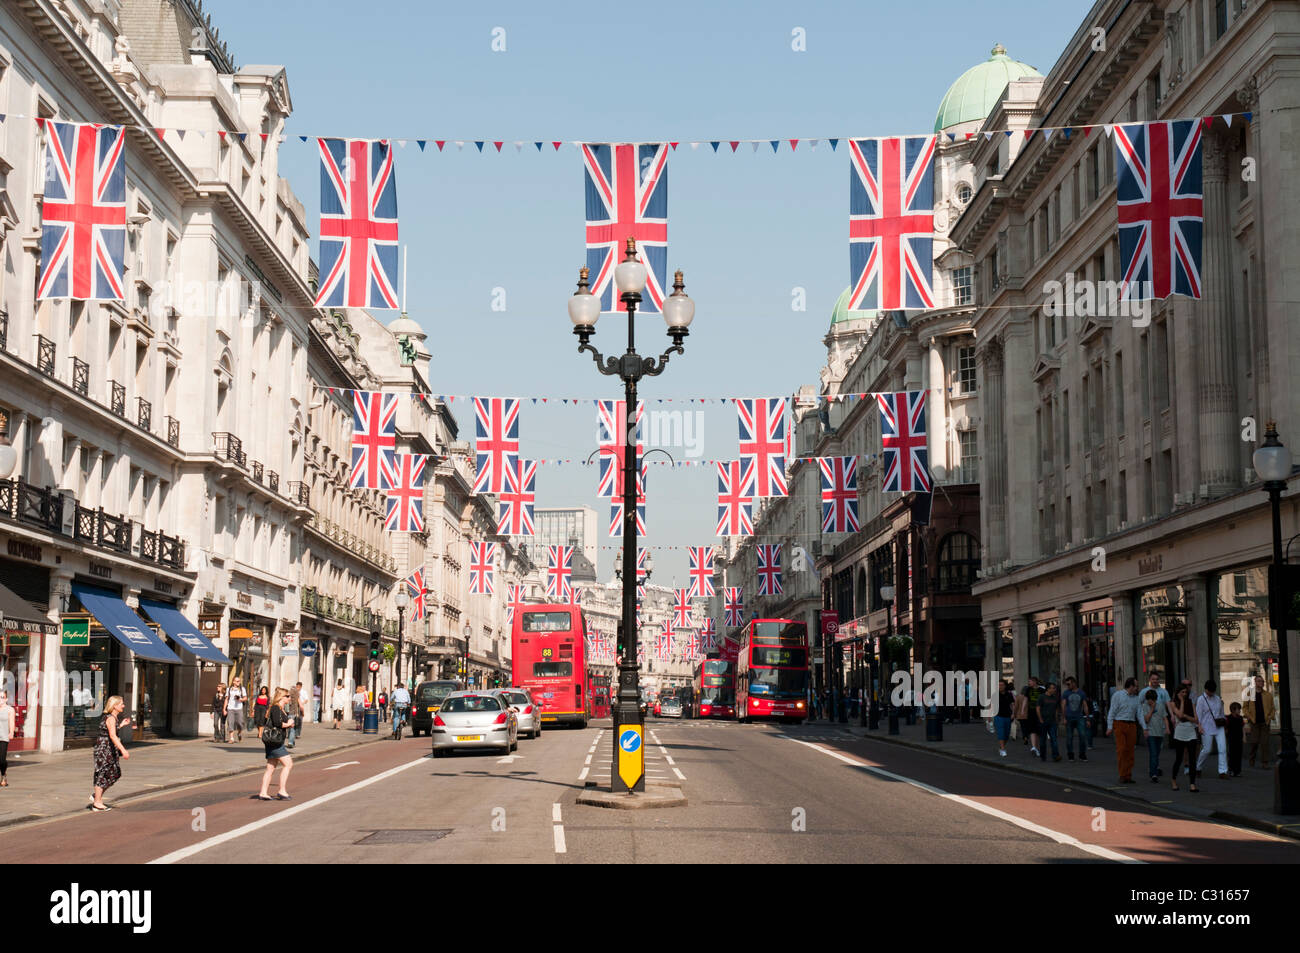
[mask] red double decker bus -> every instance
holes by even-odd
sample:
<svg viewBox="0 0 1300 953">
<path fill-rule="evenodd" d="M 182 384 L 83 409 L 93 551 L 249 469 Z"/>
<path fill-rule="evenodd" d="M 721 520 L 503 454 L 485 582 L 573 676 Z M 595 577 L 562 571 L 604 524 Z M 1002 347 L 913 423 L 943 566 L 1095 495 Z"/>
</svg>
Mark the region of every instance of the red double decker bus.
<svg viewBox="0 0 1300 953">
<path fill-rule="evenodd" d="M 809 681 L 808 640 L 805 624 L 787 619 L 753 619 L 741 631 L 736 671 L 736 716 L 743 724 L 757 718 L 790 720 L 800 724 L 807 716 L 807 693 Z"/>
<path fill-rule="evenodd" d="M 611 686 L 612 676 L 607 675 L 594 675 L 590 676 L 591 688 L 591 718 L 605 718 L 610 716 L 611 700 Z"/>
<path fill-rule="evenodd" d="M 512 678 L 514 686 L 528 689 L 533 699 L 542 709 L 542 722 L 586 726 L 590 715 L 585 654 L 586 634 L 585 620 L 579 608 L 566 604 L 519 605 L 515 610 L 512 631 Z"/>
<path fill-rule="evenodd" d="M 692 716 L 702 718 L 735 718 L 735 662 L 722 658 L 707 658 L 696 664 L 693 675 L 693 699 Z"/>
</svg>

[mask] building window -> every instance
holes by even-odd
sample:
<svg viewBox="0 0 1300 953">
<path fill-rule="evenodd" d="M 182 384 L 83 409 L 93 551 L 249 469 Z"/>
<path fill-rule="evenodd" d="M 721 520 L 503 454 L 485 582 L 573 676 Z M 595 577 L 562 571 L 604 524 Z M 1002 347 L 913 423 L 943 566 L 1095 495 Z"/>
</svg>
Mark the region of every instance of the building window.
<svg viewBox="0 0 1300 953">
<path fill-rule="evenodd" d="M 958 186 L 956 192 L 956 196 L 959 203 L 964 206 L 969 202 L 973 194 L 971 186 L 963 181 Z"/>
<path fill-rule="evenodd" d="M 977 542 L 972 536 L 964 532 L 954 532 L 945 538 L 940 546 L 938 561 L 938 591 L 943 592 L 966 589 L 973 585 L 980 562 Z"/>
<path fill-rule="evenodd" d="M 990 286 L 991 290 L 996 291 L 1000 286 L 1000 278 L 998 262 L 998 250 L 995 246 L 991 251 L 987 260 L 989 265 L 990 281 Z"/>
<path fill-rule="evenodd" d="M 960 451 L 961 483 L 977 483 L 979 478 L 978 467 L 977 430 L 969 430 L 958 432 Z"/>
<path fill-rule="evenodd" d="M 970 265 L 952 269 L 952 281 L 954 298 L 953 303 L 958 306 L 972 304 L 972 291 L 971 270 Z"/>
<path fill-rule="evenodd" d="M 958 349 L 958 393 L 964 395 L 974 394 L 976 390 L 976 369 L 975 346 L 965 346 Z"/>
</svg>

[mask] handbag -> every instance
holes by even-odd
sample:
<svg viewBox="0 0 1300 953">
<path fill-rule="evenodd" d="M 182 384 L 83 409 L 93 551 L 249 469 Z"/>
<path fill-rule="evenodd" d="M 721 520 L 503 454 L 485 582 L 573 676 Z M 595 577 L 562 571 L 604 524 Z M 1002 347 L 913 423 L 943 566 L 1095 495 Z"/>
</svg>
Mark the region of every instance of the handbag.
<svg viewBox="0 0 1300 953">
<path fill-rule="evenodd" d="M 1196 728 L 1193 722 L 1181 721 L 1175 726 L 1173 736 L 1175 741 L 1183 742 L 1187 742 L 1196 740 Z"/>
<path fill-rule="evenodd" d="M 285 736 L 284 728 L 275 726 L 269 719 L 266 725 L 263 729 L 262 738 L 264 744 L 277 746 L 285 742 Z"/>
</svg>

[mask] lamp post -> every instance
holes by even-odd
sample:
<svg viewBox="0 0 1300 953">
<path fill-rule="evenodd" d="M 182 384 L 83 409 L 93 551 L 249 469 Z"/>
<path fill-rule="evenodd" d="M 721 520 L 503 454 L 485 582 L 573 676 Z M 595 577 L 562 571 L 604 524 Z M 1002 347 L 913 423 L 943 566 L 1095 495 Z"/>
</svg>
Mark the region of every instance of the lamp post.
<svg viewBox="0 0 1300 953">
<path fill-rule="evenodd" d="M 892 682 L 892 649 L 890 645 L 892 638 L 892 607 L 895 596 L 895 587 L 891 585 L 885 585 L 880 588 L 881 598 L 885 605 L 887 616 L 887 637 L 882 647 L 881 684 L 882 698 L 887 690 L 887 685 Z M 888 711 L 888 735 L 900 735 L 898 710 L 890 701 Z M 885 677 L 884 659 L 888 659 L 889 678 Z"/>
<path fill-rule="evenodd" d="M 465 645 L 463 659 L 463 677 L 462 688 L 468 689 L 469 685 L 470 640 L 472 635 L 472 626 L 466 623 L 462 631 L 464 638 Z"/>
<path fill-rule="evenodd" d="M 1253 464 L 1270 499 L 1273 549 L 1273 563 L 1270 574 L 1269 597 L 1271 614 L 1278 644 L 1279 694 L 1281 738 L 1281 750 L 1275 767 L 1274 782 L 1274 813 L 1289 815 L 1300 814 L 1300 766 L 1297 762 L 1297 743 L 1292 723 L 1287 636 L 1293 595 L 1287 584 L 1282 546 L 1280 498 L 1292 469 L 1292 453 L 1279 441 L 1274 421 L 1269 421 L 1266 428 L 1265 441 L 1253 454 Z"/>
<path fill-rule="evenodd" d="M 622 625 L 626 649 L 618 664 L 618 694 L 613 710 L 614 755 L 611 770 L 611 791 L 644 792 L 644 770 L 630 787 L 619 775 L 619 746 L 623 725 L 643 727 L 639 703 L 639 670 L 634 647 L 639 636 L 636 630 L 637 496 L 640 469 L 635 436 L 637 383 L 642 377 L 662 374 L 672 353 L 684 354 L 683 342 L 694 315 L 694 302 L 685 294 L 682 271 L 675 272 L 674 291 L 663 303 L 663 315 L 672 344 L 658 359 L 643 357 L 636 352 L 634 334 L 635 315 L 647 277 L 646 266 L 637 259 L 635 239 L 627 238 L 625 258 L 615 269 L 613 280 L 627 313 L 627 349 L 624 355 L 605 357 L 589 342 L 601 313 L 600 299 L 590 293 L 587 267 L 581 268 L 577 292 L 569 299 L 568 310 L 574 333 L 579 339 L 579 352 L 590 352 L 601 374 L 620 377 L 624 383 L 627 427 L 624 433 L 623 498 Z"/>
<path fill-rule="evenodd" d="M 395 602 L 398 613 L 398 645 L 395 672 L 395 680 L 397 684 L 401 685 L 404 625 L 404 613 L 411 601 L 406 589 L 405 583 L 401 583 L 395 598 Z"/>
</svg>

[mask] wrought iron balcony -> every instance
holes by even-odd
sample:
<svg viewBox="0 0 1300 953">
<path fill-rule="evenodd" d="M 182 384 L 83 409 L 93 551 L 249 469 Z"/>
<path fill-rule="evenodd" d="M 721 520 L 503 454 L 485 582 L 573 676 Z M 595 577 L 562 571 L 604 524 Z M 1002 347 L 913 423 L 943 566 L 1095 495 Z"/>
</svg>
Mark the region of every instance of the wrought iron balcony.
<svg viewBox="0 0 1300 953">
<path fill-rule="evenodd" d="M 303 506 L 309 506 L 310 494 L 309 487 L 306 483 L 295 481 L 288 484 L 288 498 Z"/>
<path fill-rule="evenodd" d="M 91 510 L 76 504 L 74 524 L 74 538 L 78 541 L 130 555 L 134 523 L 124 517 L 108 515 L 103 509 Z"/>
<path fill-rule="evenodd" d="M 110 408 L 111 412 L 120 417 L 126 418 L 126 390 L 124 385 L 116 381 L 110 381 Z"/>
<path fill-rule="evenodd" d="M 175 448 L 179 448 L 180 438 L 180 424 L 179 420 L 171 416 L 165 418 L 167 426 L 167 440 L 168 444 Z"/>
<path fill-rule="evenodd" d="M 137 423 L 140 428 L 151 432 L 152 412 L 151 403 L 143 398 L 138 396 L 137 401 Z"/>
<path fill-rule="evenodd" d="M 226 432 L 213 433 L 214 443 L 214 453 L 217 457 L 234 463 L 241 467 L 246 466 L 246 455 L 242 448 L 242 442 L 236 435 Z"/>
<path fill-rule="evenodd" d="M 54 341 L 37 334 L 37 359 L 36 363 L 38 371 L 48 376 L 53 377 L 55 373 L 56 345 Z"/>
<path fill-rule="evenodd" d="M 267 471 L 266 476 L 268 485 L 271 491 L 278 494 L 279 490 L 280 479 L 278 473 L 274 471 Z"/>
<path fill-rule="evenodd" d="M 2 480 L 0 484 L 0 516 L 35 525 L 44 530 L 62 535 L 64 498 L 51 488 L 38 487 L 20 480 Z"/>
<path fill-rule="evenodd" d="M 184 561 L 184 542 L 177 537 L 170 537 L 160 531 L 155 532 L 141 531 L 141 557 L 179 571 L 183 569 Z"/>
<path fill-rule="evenodd" d="M 259 484 L 263 483 L 264 468 L 262 463 L 258 461 L 252 461 L 252 479 Z"/>
<path fill-rule="evenodd" d="M 83 396 L 88 396 L 89 374 L 89 367 L 88 363 L 73 356 L 72 361 L 72 389 Z"/>
</svg>

